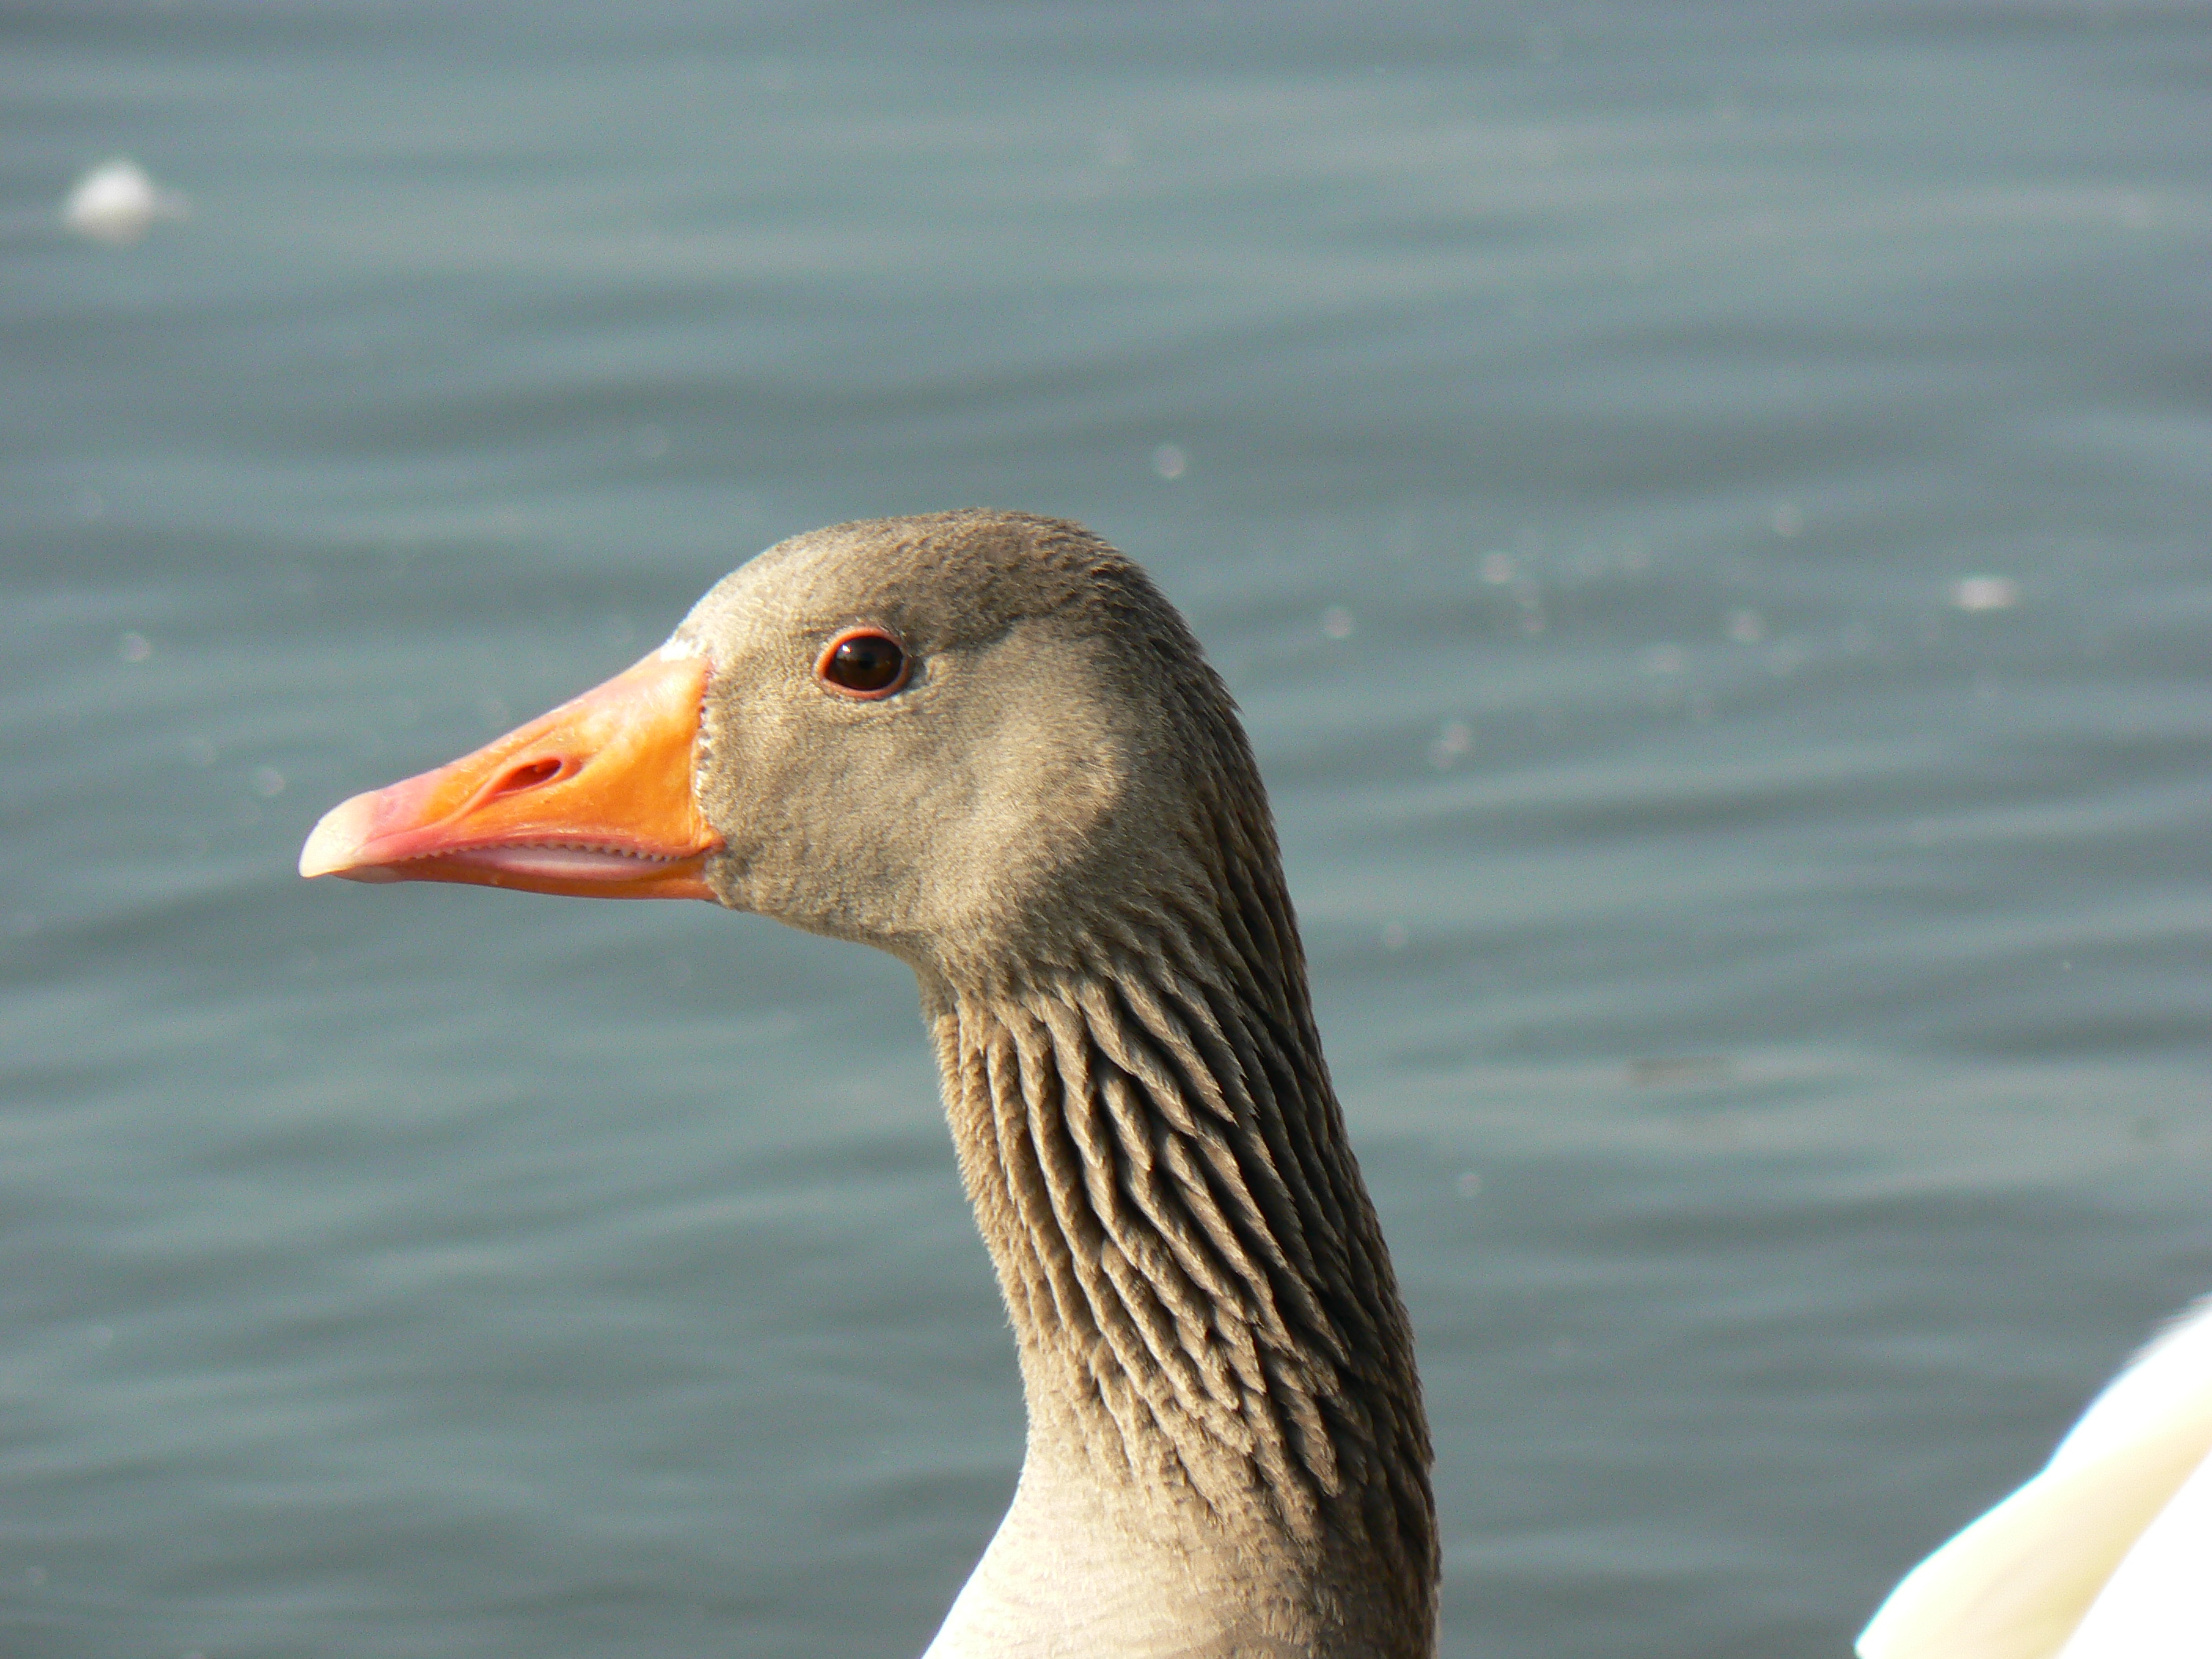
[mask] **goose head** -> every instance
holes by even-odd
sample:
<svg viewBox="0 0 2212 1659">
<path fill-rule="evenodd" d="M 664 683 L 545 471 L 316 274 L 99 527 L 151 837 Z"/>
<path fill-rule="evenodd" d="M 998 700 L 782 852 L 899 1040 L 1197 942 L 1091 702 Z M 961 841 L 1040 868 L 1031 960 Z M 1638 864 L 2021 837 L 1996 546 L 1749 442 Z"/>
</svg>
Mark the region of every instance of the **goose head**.
<svg viewBox="0 0 2212 1659">
<path fill-rule="evenodd" d="M 837 526 L 785 541 L 741 567 L 705 595 L 659 652 L 611 681 L 450 765 L 345 802 L 324 817 L 302 850 L 301 872 L 366 881 L 439 880 L 581 896 L 699 898 L 890 951 L 927 973 L 961 980 L 1008 961 L 1064 962 L 1121 914 L 1211 885 L 1224 802 L 1260 788 L 1228 697 L 1183 623 L 1137 567 L 1072 524 L 1023 515 L 969 511 Z"/>
</svg>

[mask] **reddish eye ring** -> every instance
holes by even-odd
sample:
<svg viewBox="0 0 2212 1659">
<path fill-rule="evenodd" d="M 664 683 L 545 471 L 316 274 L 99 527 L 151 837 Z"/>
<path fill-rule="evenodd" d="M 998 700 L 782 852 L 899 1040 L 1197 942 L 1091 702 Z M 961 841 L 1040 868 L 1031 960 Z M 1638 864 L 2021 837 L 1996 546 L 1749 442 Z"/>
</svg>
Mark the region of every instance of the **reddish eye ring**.
<svg viewBox="0 0 2212 1659">
<path fill-rule="evenodd" d="M 902 688 L 910 678 L 911 659 L 898 639 L 884 629 L 864 626 L 845 629 L 832 639 L 824 648 L 816 665 L 817 678 L 840 696 L 863 700 L 877 700 L 891 696 Z"/>
</svg>

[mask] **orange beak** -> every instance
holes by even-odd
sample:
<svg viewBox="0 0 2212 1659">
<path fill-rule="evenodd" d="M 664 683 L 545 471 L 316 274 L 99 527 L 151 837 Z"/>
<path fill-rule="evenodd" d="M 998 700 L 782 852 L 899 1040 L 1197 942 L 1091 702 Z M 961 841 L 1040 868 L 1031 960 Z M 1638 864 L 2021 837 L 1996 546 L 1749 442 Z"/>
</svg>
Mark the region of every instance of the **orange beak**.
<svg viewBox="0 0 2212 1659">
<path fill-rule="evenodd" d="M 301 874 L 374 882 L 417 880 L 465 883 L 575 896 L 714 898 L 702 875 L 707 856 L 722 844 L 694 803 L 690 780 L 709 665 L 702 659 L 654 656 L 460 761 L 346 801 L 324 816 L 301 850 Z"/>
</svg>

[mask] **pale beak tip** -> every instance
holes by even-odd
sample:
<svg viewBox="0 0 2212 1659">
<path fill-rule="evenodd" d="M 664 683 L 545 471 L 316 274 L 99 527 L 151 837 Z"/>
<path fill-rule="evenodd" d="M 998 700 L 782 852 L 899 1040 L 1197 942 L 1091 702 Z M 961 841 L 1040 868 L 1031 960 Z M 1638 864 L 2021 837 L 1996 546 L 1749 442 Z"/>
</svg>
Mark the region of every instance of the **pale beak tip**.
<svg viewBox="0 0 2212 1659">
<path fill-rule="evenodd" d="M 348 874 L 360 863 L 360 854 L 368 836 L 373 811 L 371 795 L 359 795 L 346 800 L 323 816 L 303 846 L 299 860 L 300 874 L 306 878 Z"/>
</svg>

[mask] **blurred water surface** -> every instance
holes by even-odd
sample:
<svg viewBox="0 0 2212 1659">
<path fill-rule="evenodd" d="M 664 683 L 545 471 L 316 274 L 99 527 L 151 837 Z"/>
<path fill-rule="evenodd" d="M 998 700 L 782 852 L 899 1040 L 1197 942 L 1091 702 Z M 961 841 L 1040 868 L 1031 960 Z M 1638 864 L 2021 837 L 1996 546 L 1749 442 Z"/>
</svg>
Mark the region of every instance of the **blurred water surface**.
<svg viewBox="0 0 2212 1659">
<path fill-rule="evenodd" d="M 781 536 L 832 520 L 980 502 L 1079 516 L 1149 564 L 1242 698 L 1275 795 L 1334 1065 L 1414 1312 L 1439 1446 L 1448 1656 L 1834 1656 L 1899 1570 L 2023 1474 L 2134 1341 L 2212 1281 L 2207 825 L 2212 802 L 2212 21 L 2195 4 L 1828 0 L 1800 5 L 487 5 L 173 0 L 16 8 L 0 24 L 0 801 L 9 853 L 0 876 L 0 1646 L 14 1659 L 889 1655 L 918 1651 L 998 1518 L 1020 1452 L 1012 1358 L 950 1160 L 908 979 L 891 962 L 709 909 L 301 884 L 296 846 L 329 803 L 447 758 L 637 658 L 723 570 Z M 70 236 L 58 214 L 72 180 L 122 153 L 192 204 L 125 248 Z"/>
</svg>

